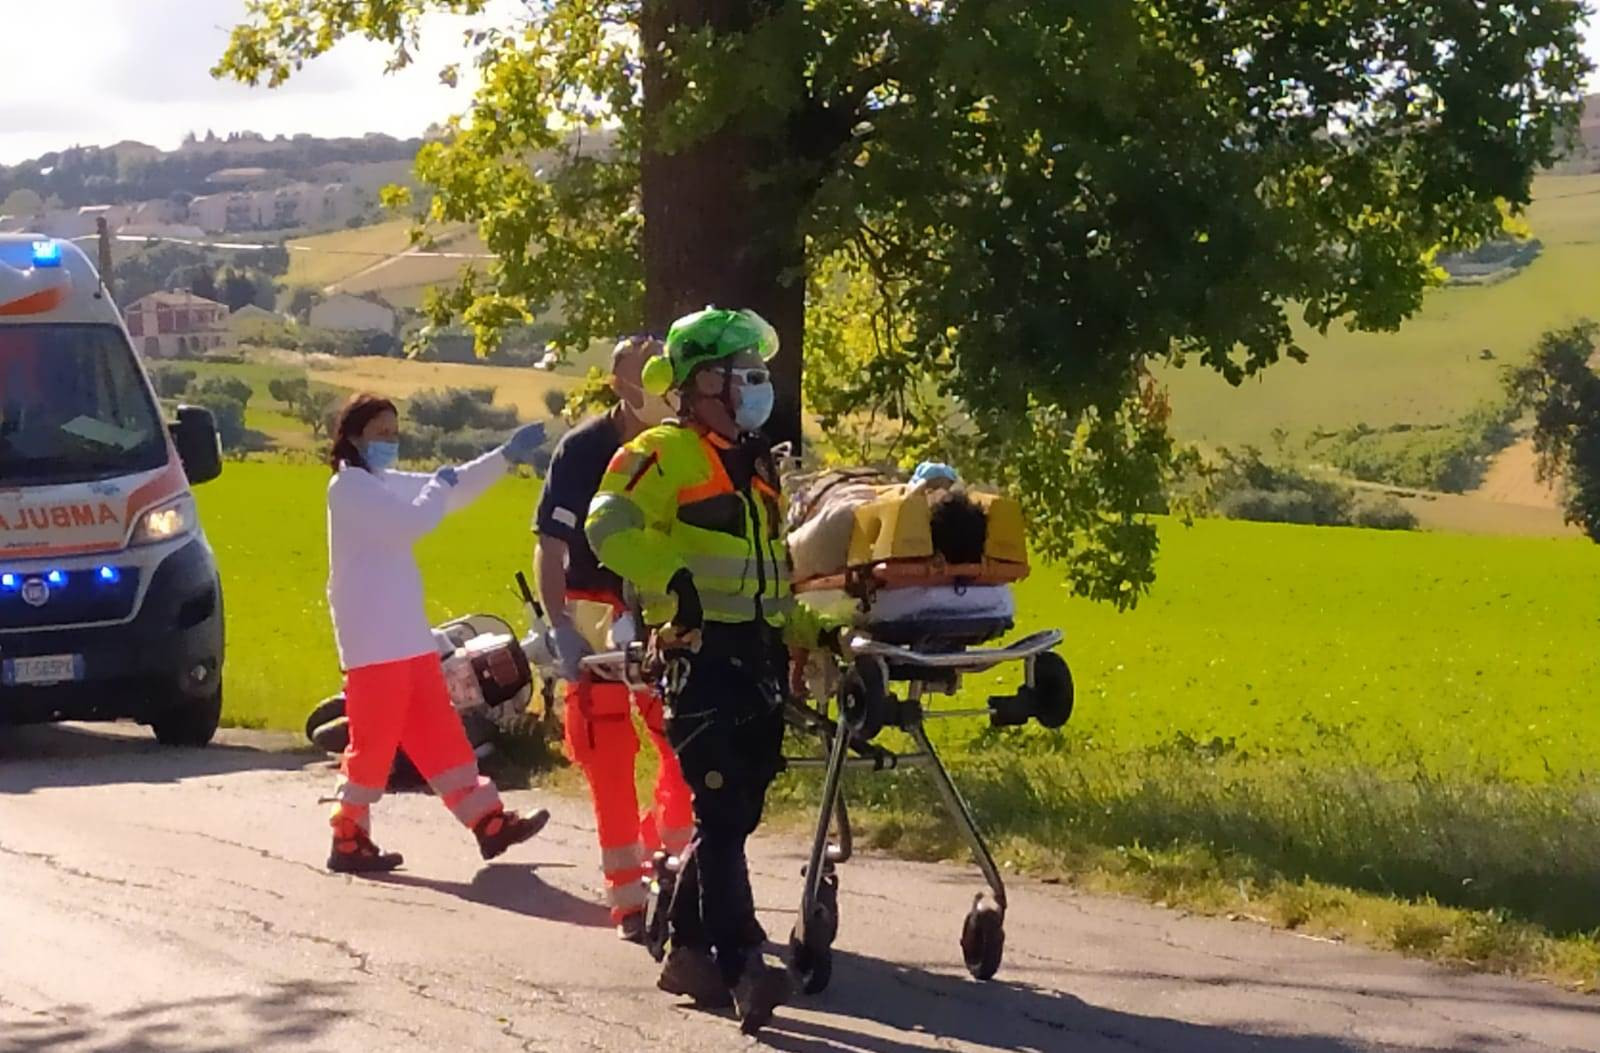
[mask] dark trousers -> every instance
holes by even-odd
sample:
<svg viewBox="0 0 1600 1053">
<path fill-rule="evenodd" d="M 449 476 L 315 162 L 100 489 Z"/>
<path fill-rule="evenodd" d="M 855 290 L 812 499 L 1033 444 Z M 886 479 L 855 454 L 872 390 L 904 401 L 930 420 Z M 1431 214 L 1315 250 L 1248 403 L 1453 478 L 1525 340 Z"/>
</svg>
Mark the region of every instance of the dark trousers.
<svg viewBox="0 0 1600 1053">
<path fill-rule="evenodd" d="M 747 952 L 742 939 L 755 915 L 745 853 L 746 840 L 760 823 L 767 788 L 782 767 L 783 695 L 787 655 L 776 633 L 762 624 L 729 625 L 707 623 L 699 653 L 674 655 L 665 675 L 667 733 L 692 793 L 697 834 L 681 869 L 671 909 L 672 944 L 712 949 L 724 980 L 732 987 L 743 973 Z"/>
</svg>

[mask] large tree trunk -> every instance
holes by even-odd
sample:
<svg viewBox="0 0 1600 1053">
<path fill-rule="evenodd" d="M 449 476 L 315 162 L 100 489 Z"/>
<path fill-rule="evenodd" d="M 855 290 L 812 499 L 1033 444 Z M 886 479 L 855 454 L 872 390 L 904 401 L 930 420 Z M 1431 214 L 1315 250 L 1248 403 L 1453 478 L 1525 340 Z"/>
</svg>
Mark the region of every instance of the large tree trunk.
<svg viewBox="0 0 1600 1053">
<path fill-rule="evenodd" d="M 785 143 L 759 140 L 734 130 L 719 131 L 673 154 L 660 150 L 657 132 L 659 118 L 678 88 L 658 59 L 659 47 L 673 27 L 709 26 L 722 31 L 741 31 L 776 0 L 645 0 L 641 16 L 641 40 L 644 56 L 644 132 L 641 185 L 644 222 L 645 324 L 661 333 L 679 316 L 707 306 L 755 309 L 778 330 L 782 350 L 774 365 L 777 402 L 768 430 L 774 440 L 799 442 L 801 429 L 801 389 L 805 299 L 804 246 L 799 231 L 801 200 L 785 180 L 757 181 L 760 172 L 782 170 Z"/>
</svg>

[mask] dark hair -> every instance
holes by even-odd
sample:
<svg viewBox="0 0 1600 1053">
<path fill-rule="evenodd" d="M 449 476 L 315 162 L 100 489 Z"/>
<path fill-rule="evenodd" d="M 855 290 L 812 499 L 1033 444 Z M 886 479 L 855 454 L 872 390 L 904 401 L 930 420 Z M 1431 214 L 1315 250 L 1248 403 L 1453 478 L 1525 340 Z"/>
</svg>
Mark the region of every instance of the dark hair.
<svg viewBox="0 0 1600 1053">
<path fill-rule="evenodd" d="M 974 502 L 960 488 L 944 491 L 937 491 L 930 495 L 930 525 L 934 549 L 948 564 L 957 565 L 977 564 L 983 561 L 987 539 L 987 517 L 983 508 Z"/>
<path fill-rule="evenodd" d="M 352 396 L 340 411 L 332 430 L 332 446 L 329 462 L 333 471 L 338 472 L 343 465 L 365 469 L 368 467 L 355 441 L 371 421 L 385 413 L 399 414 L 396 405 L 389 399 L 370 393 L 359 393 Z"/>
</svg>

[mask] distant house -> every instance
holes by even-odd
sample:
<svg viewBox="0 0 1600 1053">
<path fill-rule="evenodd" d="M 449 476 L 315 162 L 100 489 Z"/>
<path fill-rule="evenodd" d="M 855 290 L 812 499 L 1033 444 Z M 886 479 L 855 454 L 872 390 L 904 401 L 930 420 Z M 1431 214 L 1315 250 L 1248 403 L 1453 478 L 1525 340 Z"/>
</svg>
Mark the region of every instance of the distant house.
<svg viewBox="0 0 1600 1053">
<path fill-rule="evenodd" d="M 285 325 L 289 321 L 285 316 L 263 308 L 254 304 L 248 304 L 232 312 L 227 320 L 228 328 L 235 339 L 247 336 L 258 336 L 263 333 L 271 331 L 272 327 Z"/>
<path fill-rule="evenodd" d="M 309 317 L 309 326 L 326 330 L 393 333 L 396 325 L 396 311 L 384 303 L 347 294 L 341 293 L 330 297 L 312 307 Z"/>
<path fill-rule="evenodd" d="M 150 294 L 129 305 L 124 312 L 124 317 L 135 346 L 144 357 L 151 359 L 191 356 L 224 346 L 229 340 L 227 306 L 186 291 L 164 291 Z"/>
</svg>

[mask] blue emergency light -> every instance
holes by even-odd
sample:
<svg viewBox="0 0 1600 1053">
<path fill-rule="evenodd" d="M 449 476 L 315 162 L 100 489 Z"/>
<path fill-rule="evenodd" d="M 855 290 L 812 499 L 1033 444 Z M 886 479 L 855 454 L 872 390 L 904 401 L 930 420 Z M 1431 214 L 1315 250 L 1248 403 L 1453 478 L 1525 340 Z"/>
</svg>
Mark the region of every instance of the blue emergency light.
<svg viewBox="0 0 1600 1053">
<path fill-rule="evenodd" d="M 0 589 L 9 591 L 18 588 L 19 580 L 16 574 L 12 573 L 0 574 Z"/>
<path fill-rule="evenodd" d="M 101 566 L 98 570 L 98 576 L 101 581 L 108 584 L 116 584 L 120 579 L 120 569 L 110 566 Z"/>
<path fill-rule="evenodd" d="M 67 580 L 66 575 L 62 570 L 51 570 L 46 575 L 46 580 L 49 585 L 56 587 L 61 587 L 65 585 Z"/>
<path fill-rule="evenodd" d="M 35 241 L 32 246 L 32 265 L 36 268 L 55 268 L 60 267 L 62 260 L 62 248 L 60 242 L 53 240 Z"/>
</svg>

